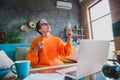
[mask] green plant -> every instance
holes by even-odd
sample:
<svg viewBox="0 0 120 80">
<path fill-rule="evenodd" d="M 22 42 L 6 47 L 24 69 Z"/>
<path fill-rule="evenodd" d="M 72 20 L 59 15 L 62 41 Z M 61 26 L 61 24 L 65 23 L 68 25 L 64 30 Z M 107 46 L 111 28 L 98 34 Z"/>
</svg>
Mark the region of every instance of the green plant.
<svg viewBox="0 0 120 80">
<path fill-rule="evenodd" d="M 6 30 L 5 35 L 3 39 L 2 43 L 6 44 L 11 43 L 20 43 L 21 41 L 20 32 L 16 31 L 7 31 Z"/>
</svg>

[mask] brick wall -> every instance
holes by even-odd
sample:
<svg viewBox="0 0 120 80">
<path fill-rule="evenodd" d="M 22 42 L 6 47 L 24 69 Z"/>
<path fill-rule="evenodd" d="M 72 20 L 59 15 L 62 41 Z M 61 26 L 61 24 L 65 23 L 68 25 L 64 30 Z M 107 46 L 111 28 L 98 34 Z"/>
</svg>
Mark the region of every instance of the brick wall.
<svg viewBox="0 0 120 80">
<path fill-rule="evenodd" d="M 64 39 L 64 30 L 66 26 L 67 28 L 67 24 L 69 21 L 72 25 L 73 28 L 76 25 L 80 25 L 80 21 L 79 6 L 79 0 L 67 0 L 72 3 L 72 8 L 71 10 L 61 9 L 56 8 L 56 1 L 58 0 L 0 0 L 0 31 L 10 30 L 19 31 L 20 31 L 19 27 L 23 24 L 29 23 L 29 21 L 34 20 L 38 21 L 39 20 L 42 18 L 44 18 L 50 23 L 52 30 L 51 34 L 53 35 L 61 38 Z M 39 36 L 39 35 L 34 29 L 30 29 L 26 32 L 21 32 L 22 43 L 29 43 L 35 38 Z"/>
<path fill-rule="evenodd" d="M 120 50 L 120 0 L 109 0 L 111 13 L 112 21 L 112 27 L 114 36 L 115 50 Z"/>
<path fill-rule="evenodd" d="M 91 34 L 90 33 L 88 28 L 89 24 L 88 19 L 89 19 L 87 10 L 88 8 L 95 0 L 85 0 L 81 3 L 80 4 L 80 9 L 81 19 L 81 23 L 83 27 L 85 30 L 84 32 L 86 40 L 87 39 L 89 39 Z"/>
</svg>

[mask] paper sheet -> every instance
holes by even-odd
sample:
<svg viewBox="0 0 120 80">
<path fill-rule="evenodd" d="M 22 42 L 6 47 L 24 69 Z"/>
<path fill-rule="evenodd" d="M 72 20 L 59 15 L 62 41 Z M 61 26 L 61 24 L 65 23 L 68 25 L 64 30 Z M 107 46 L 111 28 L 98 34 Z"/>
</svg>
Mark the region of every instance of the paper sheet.
<svg viewBox="0 0 120 80">
<path fill-rule="evenodd" d="M 56 73 L 46 74 L 48 73 L 37 73 L 35 74 L 31 74 L 26 78 L 23 80 L 64 80 L 65 75 Z"/>
</svg>

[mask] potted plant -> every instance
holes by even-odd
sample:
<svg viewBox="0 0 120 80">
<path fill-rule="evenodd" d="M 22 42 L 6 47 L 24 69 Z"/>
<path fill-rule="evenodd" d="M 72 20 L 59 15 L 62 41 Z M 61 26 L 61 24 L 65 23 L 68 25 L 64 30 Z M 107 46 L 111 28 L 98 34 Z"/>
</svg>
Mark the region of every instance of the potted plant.
<svg viewBox="0 0 120 80">
<path fill-rule="evenodd" d="M 20 43 L 21 41 L 20 32 L 16 31 L 7 31 L 6 30 L 5 35 L 2 42 L 3 44 L 16 43 Z"/>
</svg>

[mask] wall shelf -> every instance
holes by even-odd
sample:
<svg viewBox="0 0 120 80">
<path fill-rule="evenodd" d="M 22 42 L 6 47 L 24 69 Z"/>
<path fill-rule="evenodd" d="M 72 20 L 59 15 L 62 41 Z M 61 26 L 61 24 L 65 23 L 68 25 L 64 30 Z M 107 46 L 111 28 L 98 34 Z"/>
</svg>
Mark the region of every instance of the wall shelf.
<svg viewBox="0 0 120 80">
<path fill-rule="evenodd" d="M 84 29 L 80 28 L 74 29 L 76 28 L 72 28 L 73 34 L 73 41 L 76 41 L 76 43 L 78 39 L 84 39 L 84 35 L 85 37 L 84 33 Z"/>
</svg>

